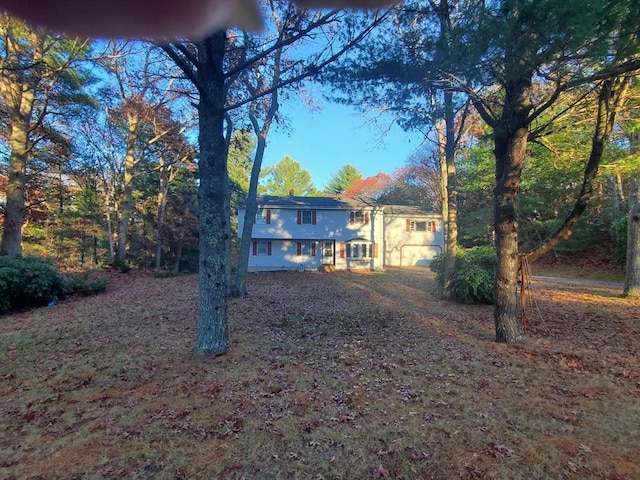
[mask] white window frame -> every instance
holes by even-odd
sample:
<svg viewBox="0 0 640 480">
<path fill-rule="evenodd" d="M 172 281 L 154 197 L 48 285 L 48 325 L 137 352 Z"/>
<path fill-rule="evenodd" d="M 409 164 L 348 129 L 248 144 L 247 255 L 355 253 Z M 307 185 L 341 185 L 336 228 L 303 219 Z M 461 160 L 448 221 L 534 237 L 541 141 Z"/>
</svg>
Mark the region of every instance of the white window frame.
<svg viewBox="0 0 640 480">
<path fill-rule="evenodd" d="M 301 213 L 301 224 L 307 224 L 311 225 L 313 222 L 313 211 L 311 210 L 302 210 Z"/>
<path fill-rule="evenodd" d="M 256 256 L 268 256 L 268 241 L 257 241 L 256 244 Z"/>
<path fill-rule="evenodd" d="M 425 232 L 430 231 L 429 227 L 430 225 L 430 221 L 425 221 L 411 220 L 410 225 L 410 231 L 413 232 Z M 423 229 L 418 227 L 423 226 Z"/>
<path fill-rule="evenodd" d="M 360 242 L 357 241 L 353 242 L 347 242 L 346 247 L 346 258 L 351 259 L 360 259 L 364 260 L 372 258 L 372 254 L 373 246 L 371 242 Z"/>
<path fill-rule="evenodd" d="M 266 224 L 267 222 L 267 209 L 263 208 L 259 208 L 256 212 L 255 221 L 256 224 Z"/>
<path fill-rule="evenodd" d="M 312 247 L 311 245 L 312 241 L 301 241 L 300 244 L 301 250 L 300 248 L 301 254 L 301 255 L 306 256 L 311 256 Z"/>
</svg>

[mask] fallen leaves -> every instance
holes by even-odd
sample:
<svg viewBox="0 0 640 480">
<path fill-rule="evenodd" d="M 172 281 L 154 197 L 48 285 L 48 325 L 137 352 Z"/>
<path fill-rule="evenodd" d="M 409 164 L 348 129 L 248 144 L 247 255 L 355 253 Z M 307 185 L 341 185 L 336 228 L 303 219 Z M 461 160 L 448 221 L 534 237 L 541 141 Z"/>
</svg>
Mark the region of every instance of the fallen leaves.
<svg viewBox="0 0 640 480">
<path fill-rule="evenodd" d="M 639 325 L 633 318 L 640 306 L 601 292 L 556 292 L 557 287 L 541 286 L 535 294 L 547 328 L 531 320 L 532 335 L 514 347 L 493 343 L 492 307 L 475 307 L 442 302 L 430 273 L 416 269 L 363 275 L 339 273 L 330 275 L 273 273 L 250 277 L 248 300 L 232 300 L 229 310 L 233 347 L 227 355 L 204 361 L 189 355 L 195 332 L 197 278 L 159 279 L 139 274 L 112 279 L 107 293 L 1 319 L 0 326 L 0 412 L 4 421 L 0 446 L 0 477 L 33 478 L 45 471 L 55 476 L 210 478 L 407 478 L 503 478 L 511 476 L 581 478 L 634 478 L 640 475 L 633 453 L 635 442 L 618 434 L 630 422 L 639 423 L 640 377 L 637 361 Z"/>
</svg>

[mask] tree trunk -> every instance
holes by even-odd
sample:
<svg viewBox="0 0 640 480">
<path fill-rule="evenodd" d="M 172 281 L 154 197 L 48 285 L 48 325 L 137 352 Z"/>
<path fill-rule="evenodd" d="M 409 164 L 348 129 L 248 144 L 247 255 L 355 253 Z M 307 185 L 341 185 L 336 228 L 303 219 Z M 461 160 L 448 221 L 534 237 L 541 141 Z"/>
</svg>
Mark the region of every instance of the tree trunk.
<svg viewBox="0 0 640 480">
<path fill-rule="evenodd" d="M 607 177 L 611 191 L 612 203 L 612 218 L 615 220 L 621 217 L 623 212 L 622 210 L 622 206 L 625 200 L 622 183 L 622 179 L 621 175 L 619 171 L 615 171 L 607 176 Z"/>
<path fill-rule="evenodd" d="M 228 192 L 228 181 L 226 159 L 226 143 L 224 136 L 225 79 L 223 68 L 226 38 L 226 31 L 219 31 L 197 43 L 199 63 L 198 74 L 201 83 L 200 100 L 198 105 L 200 158 L 199 163 L 199 239 L 200 243 L 199 260 L 199 310 L 195 354 L 201 356 L 219 355 L 229 350 L 230 344 L 227 315 L 227 305 L 228 283 L 227 268 L 230 258 L 230 210 Z"/>
<path fill-rule="evenodd" d="M 278 89 L 274 89 L 269 98 L 270 103 L 261 129 L 255 111 L 255 102 L 249 109 L 249 117 L 254 131 L 257 137 L 257 144 L 252 167 L 248 193 L 245 205 L 245 216 L 240 244 L 236 280 L 236 295 L 244 297 L 248 295 L 246 285 L 249 255 L 253 225 L 257 211 L 257 192 L 260 172 L 266 146 L 266 140 L 274 118 L 279 108 L 278 97 Z M 277 85 L 280 80 L 280 68 L 282 49 L 280 48 L 275 52 L 272 85 Z"/>
<path fill-rule="evenodd" d="M 245 215 L 243 223 L 243 230 L 240 242 L 238 261 L 236 276 L 236 295 L 243 297 L 247 296 L 247 290 L 246 286 L 249 255 L 251 244 L 251 239 L 255 216 L 257 212 L 257 189 L 262 162 L 266 145 L 266 136 L 259 135 L 250 179 L 249 190 L 245 203 Z"/>
<path fill-rule="evenodd" d="M 624 296 L 640 298 L 640 173 L 636 172 L 632 175 L 629 196 L 629 213 L 627 225 L 627 248 L 625 270 L 625 278 L 623 292 Z M 631 149 L 635 150 L 633 144 Z"/>
<path fill-rule="evenodd" d="M 522 334 L 517 302 L 517 276 L 519 263 L 518 240 L 518 226 L 515 203 L 520 183 L 526 152 L 528 136 L 528 115 L 531 109 L 530 97 L 531 91 L 531 77 L 525 75 L 507 82 L 505 86 L 505 101 L 500 121 L 494 127 L 494 138 L 496 165 L 496 185 L 494 191 L 494 220 L 497 256 L 497 265 L 495 277 L 495 305 L 494 314 L 496 337 L 497 342 L 511 343 L 519 340 Z"/>
<path fill-rule="evenodd" d="M 630 77 L 622 77 L 604 81 L 599 94 L 596 121 L 590 155 L 584 171 L 583 182 L 574 206 L 561 225 L 534 251 L 528 257 L 529 263 L 533 263 L 554 247 L 562 240 L 568 238 L 571 234 L 571 228 L 578 220 L 587 207 L 589 202 L 594 195 L 594 185 L 605 146 L 609 138 L 615 123 L 616 116 L 624 104 L 630 81 Z"/>
<path fill-rule="evenodd" d="M 453 101 L 453 93 L 445 90 L 444 95 L 445 121 L 445 170 L 441 173 L 446 176 L 446 196 L 442 201 L 447 203 L 446 214 L 446 237 L 444 271 L 444 294 L 448 299 L 452 294 L 452 285 L 455 268 L 457 249 L 457 240 L 458 236 L 457 225 L 457 181 L 455 159 L 456 142 L 455 121 L 455 117 Z"/>
<path fill-rule="evenodd" d="M 6 189 L 6 202 L 1 246 L 0 253 L 13 256 L 22 254 L 22 232 L 26 210 L 25 205 L 28 154 L 29 148 L 29 133 L 32 116 L 35 93 L 28 83 L 22 81 L 19 77 L 21 72 L 9 72 L 0 82 L 0 86 L 10 118 L 10 131 L 9 146 L 11 150 L 9 162 L 8 182 Z"/>
<path fill-rule="evenodd" d="M 156 270 L 160 270 L 161 266 L 162 252 L 162 239 L 166 214 L 166 208 L 168 196 L 169 185 L 171 174 L 170 170 L 171 166 L 165 165 L 164 159 L 161 155 L 160 160 L 159 176 L 160 178 L 157 203 L 158 207 L 157 216 L 156 241 L 155 268 Z"/>
<path fill-rule="evenodd" d="M 118 238 L 115 259 L 116 264 L 124 262 L 126 258 L 128 227 L 132 215 L 133 205 L 133 184 L 134 172 L 137 161 L 135 154 L 135 144 L 138 134 L 138 128 L 139 120 L 136 114 L 129 116 L 128 123 L 127 150 L 124 163 L 123 182 L 123 200 L 121 204 L 120 221 L 118 228 Z"/>
</svg>

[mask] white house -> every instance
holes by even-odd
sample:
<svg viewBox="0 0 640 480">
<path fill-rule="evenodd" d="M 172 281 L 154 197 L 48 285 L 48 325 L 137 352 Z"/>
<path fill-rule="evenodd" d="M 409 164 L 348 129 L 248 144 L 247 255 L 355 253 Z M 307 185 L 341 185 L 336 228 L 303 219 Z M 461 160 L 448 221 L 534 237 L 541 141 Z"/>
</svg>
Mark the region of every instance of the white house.
<svg viewBox="0 0 640 480">
<path fill-rule="evenodd" d="M 381 269 L 388 266 L 428 265 L 432 258 L 441 251 L 444 243 L 442 215 L 413 206 L 381 205 L 372 200 L 325 197 L 281 197 L 265 196 L 257 198 L 258 209 L 252 231 L 252 246 L 249 258 L 249 271 L 270 270 L 315 269 L 324 265 L 333 266 L 337 269 Z M 241 236 L 246 208 L 242 207 L 238 209 L 239 236 Z"/>
</svg>

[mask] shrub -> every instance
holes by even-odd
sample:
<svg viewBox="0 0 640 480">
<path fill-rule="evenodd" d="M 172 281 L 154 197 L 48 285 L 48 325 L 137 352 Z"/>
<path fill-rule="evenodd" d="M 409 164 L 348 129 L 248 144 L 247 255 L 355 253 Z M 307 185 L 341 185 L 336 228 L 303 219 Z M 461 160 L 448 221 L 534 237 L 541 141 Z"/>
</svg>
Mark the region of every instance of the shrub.
<svg viewBox="0 0 640 480">
<path fill-rule="evenodd" d="M 444 252 L 440 252 L 430 261 L 429 267 L 436 275 L 436 280 L 441 287 L 444 286 L 444 265 L 445 257 Z M 459 258 L 459 252 L 456 258 Z"/>
<path fill-rule="evenodd" d="M 71 276 L 67 278 L 67 286 L 68 284 L 67 292 L 69 295 L 76 294 L 83 296 L 89 296 L 104 292 L 108 284 L 107 279 L 101 278 L 89 282 L 88 275 L 84 274 L 79 276 Z"/>
<path fill-rule="evenodd" d="M 66 281 L 55 265 L 49 260 L 44 258 L 31 256 L 19 257 L 0 256 L 0 314 L 16 308 L 32 307 L 45 305 L 52 301 L 65 295 L 66 291 Z"/>
<path fill-rule="evenodd" d="M 466 304 L 490 304 L 494 302 L 493 289 L 496 260 L 496 252 L 494 246 L 480 246 L 467 249 L 458 248 L 455 266 L 452 279 L 451 292 L 454 299 Z M 444 255 L 440 254 L 432 260 L 430 267 L 436 274 L 436 279 L 440 285 L 444 286 Z"/>
<path fill-rule="evenodd" d="M 613 222 L 611 227 L 614 244 L 614 256 L 616 261 L 621 264 L 625 264 L 627 249 L 628 217 L 626 215 L 619 218 Z"/>
</svg>

